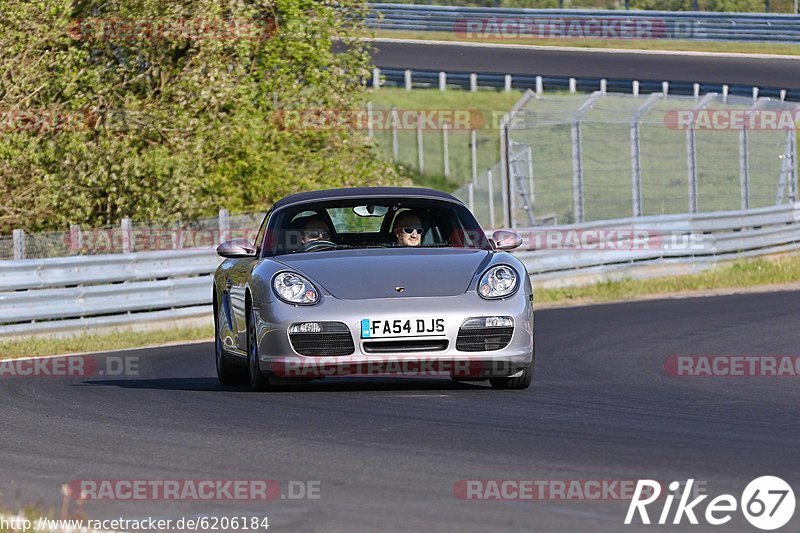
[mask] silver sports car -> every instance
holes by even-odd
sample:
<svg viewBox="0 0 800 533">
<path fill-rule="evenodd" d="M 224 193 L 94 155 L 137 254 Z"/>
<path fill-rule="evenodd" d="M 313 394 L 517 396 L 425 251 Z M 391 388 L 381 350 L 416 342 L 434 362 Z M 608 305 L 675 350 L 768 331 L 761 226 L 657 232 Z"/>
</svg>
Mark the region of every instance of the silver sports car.
<svg viewBox="0 0 800 533">
<path fill-rule="evenodd" d="M 444 375 L 456 380 L 489 380 L 494 388 L 526 389 L 531 384 L 534 360 L 534 331 L 532 289 L 526 269 L 520 261 L 505 251 L 519 247 L 522 241 L 514 232 L 496 231 L 489 240 L 470 211 L 457 198 L 442 192 L 419 188 L 353 188 L 300 193 L 276 201 L 260 227 L 255 244 L 242 239 L 222 243 L 216 251 L 225 258 L 214 275 L 213 302 L 216 337 L 216 367 L 221 384 L 249 383 L 255 391 L 290 383 L 331 376 L 398 375 Z"/>
</svg>

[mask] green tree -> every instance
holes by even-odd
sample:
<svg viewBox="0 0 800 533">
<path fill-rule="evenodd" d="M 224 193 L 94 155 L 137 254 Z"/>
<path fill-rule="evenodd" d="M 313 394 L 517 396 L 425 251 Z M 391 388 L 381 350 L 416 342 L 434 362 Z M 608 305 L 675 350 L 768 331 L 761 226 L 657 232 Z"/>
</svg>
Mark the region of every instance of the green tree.
<svg viewBox="0 0 800 533">
<path fill-rule="evenodd" d="M 69 222 L 90 225 L 110 224 L 125 216 L 141 220 L 175 220 L 210 214 L 221 206 L 236 210 L 259 210 L 284 194 L 314 188 L 403 182 L 393 166 L 378 159 L 362 131 L 347 122 L 326 128 L 288 127 L 280 120 L 287 110 L 329 109 L 350 110 L 362 105 L 365 90 L 362 80 L 369 75 L 368 47 L 357 38 L 365 8 L 363 0 L 318 1 L 314 0 L 189 0 L 178 3 L 159 0 L 4 0 L 0 6 L 0 193 L 4 194 L 0 231 L 7 233 L 13 226 L 34 230 L 66 226 Z"/>
</svg>

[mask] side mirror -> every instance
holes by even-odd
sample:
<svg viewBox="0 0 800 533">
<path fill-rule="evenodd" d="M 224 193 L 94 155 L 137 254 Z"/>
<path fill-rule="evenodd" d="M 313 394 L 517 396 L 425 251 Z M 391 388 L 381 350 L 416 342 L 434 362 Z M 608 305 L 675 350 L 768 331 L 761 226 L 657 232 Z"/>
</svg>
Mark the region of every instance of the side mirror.
<svg viewBox="0 0 800 533">
<path fill-rule="evenodd" d="M 499 230 L 493 233 L 492 238 L 493 243 L 498 250 L 512 250 L 522 245 L 523 241 L 522 237 L 514 232 L 505 230 Z"/>
<path fill-rule="evenodd" d="M 235 258 L 254 257 L 256 252 L 255 246 L 246 239 L 236 239 L 221 243 L 216 250 L 217 254 L 226 258 Z"/>
</svg>

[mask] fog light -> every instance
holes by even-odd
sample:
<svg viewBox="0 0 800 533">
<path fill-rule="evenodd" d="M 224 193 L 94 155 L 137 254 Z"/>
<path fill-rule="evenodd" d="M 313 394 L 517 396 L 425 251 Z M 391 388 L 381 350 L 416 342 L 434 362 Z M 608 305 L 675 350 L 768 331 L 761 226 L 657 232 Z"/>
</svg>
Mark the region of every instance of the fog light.
<svg viewBox="0 0 800 533">
<path fill-rule="evenodd" d="M 485 317 L 485 327 L 513 327 L 513 321 L 511 317 L 492 316 L 490 317 Z"/>
<path fill-rule="evenodd" d="M 320 324 L 316 322 L 309 322 L 307 323 L 303 323 L 295 324 L 290 327 L 290 333 L 319 333 L 323 330 Z"/>
</svg>

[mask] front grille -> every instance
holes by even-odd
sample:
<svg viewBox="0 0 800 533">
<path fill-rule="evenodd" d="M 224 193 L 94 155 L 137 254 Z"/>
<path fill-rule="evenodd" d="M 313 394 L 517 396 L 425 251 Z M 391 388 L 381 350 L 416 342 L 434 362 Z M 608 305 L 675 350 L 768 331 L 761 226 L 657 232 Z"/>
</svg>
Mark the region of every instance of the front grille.
<svg viewBox="0 0 800 533">
<path fill-rule="evenodd" d="M 456 349 L 460 351 L 471 352 L 495 351 L 504 348 L 510 343 L 513 333 L 513 327 L 485 327 L 481 328 L 476 328 L 460 329 L 456 343 Z"/>
<path fill-rule="evenodd" d="M 363 349 L 365 353 L 396 353 L 421 352 L 442 351 L 447 349 L 449 342 L 445 339 L 439 340 L 403 340 L 381 341 L 365 341 L 363 344 Z"/>
<path fill-rule="evenodd" d="M 355 350 L 354 344 L 349 330 L 345 324 L 333 322 L 320 322 L 323 331 L 316 333 L 290 333 L 289 336 L 292 347 L 298 354 L 309 356 L 342 356 L 352 354 Z"/>
</svg>

